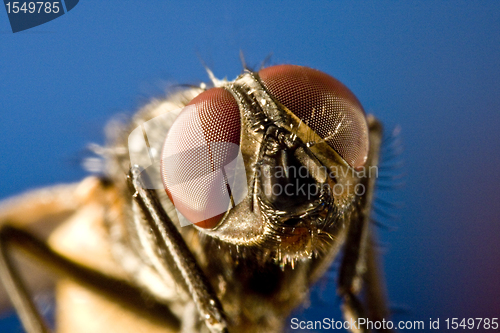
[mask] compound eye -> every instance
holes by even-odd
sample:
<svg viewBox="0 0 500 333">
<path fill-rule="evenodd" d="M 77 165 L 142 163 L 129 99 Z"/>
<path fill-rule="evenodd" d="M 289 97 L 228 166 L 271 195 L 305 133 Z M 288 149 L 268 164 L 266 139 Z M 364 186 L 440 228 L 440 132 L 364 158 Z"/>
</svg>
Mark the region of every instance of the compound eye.
<svg viewBox="0 0 500 333">
<path fill-rule="evenodd" d="M 190 222 L 202 228 L 211 228 L 215 227 L 230 207 L 230 192 L 224 167 L 236 158 L 239 152 L 240 138 L 240 114 L 237 102 L 229 92 L 222 88 L 212 88 L 198 95 L 182 110 L 172 125 L 167 135 L 162 152 L 161 171 L 163 184 L 170 199 L 178 211 Z"/>
<path fill-rule="evenodd" d="M 264 85 L 277 101 L 285 106 L 329 144 L 352 168 L 359 169 L 364 165 L 367 159 L 369 145 L 368 140 L 368 129 L 364 111 L 359 101 L 349 89 L 336 79 L 320 71 L 306 67 L 291 65 L 278 65 L 259 70 L 259 75 Z"/>
</svg>

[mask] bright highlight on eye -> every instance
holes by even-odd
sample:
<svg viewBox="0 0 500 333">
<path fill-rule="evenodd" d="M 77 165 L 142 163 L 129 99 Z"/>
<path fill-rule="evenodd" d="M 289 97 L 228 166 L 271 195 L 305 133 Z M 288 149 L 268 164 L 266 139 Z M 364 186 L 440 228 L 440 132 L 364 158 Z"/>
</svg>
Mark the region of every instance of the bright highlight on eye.
<svg viewBox="0 0 500 333">
<path fill-rule="evenodd" d="M 222 88 L 212 88 L 202 93 L 192 100 L 179 115 L 169 131 L 163 148 L 161 170 L 163 183 L 169 197 L 179 212 L 191 222 L 202 228 L 214 228 L 230 207 L 230 191 L 227 176 L 224 172 L 225 165 L 234 160 L 239 151 L 241 122 L 238 105 L 232 95 L 226 90 Z"/>
</svg>

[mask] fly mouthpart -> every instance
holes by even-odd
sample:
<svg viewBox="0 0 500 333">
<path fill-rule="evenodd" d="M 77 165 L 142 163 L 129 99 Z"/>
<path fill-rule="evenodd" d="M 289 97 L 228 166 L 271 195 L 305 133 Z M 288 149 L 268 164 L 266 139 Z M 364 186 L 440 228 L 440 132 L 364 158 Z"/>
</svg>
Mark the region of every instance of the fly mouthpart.
<svg viewBox="0 0 500 333">
<path fill-rule="evenodd" d="M 257 189 L 262 200 L 275 211 L 286 212 L 287 218 L 303 218 L 319 208 L 324 203 L 328 176 L 327 169 L 311 154 L 306 146 L 297 138 L 285 130 L 276 126 L 271 126 L 266 130 L 265 143 L 262 147 L 260 162 L 256 165 L 257 169 L 256 177 L 258 184 Z M 288 223 L 294 225 L 293 221 Z"/>
</svg>

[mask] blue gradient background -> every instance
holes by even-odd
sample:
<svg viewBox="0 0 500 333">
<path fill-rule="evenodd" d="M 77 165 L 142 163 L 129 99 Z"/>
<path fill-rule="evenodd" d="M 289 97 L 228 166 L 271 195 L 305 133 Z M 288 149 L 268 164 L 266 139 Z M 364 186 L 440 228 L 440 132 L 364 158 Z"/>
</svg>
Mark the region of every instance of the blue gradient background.
<svg viewBox="0 0 500 333">
<path fill-rule="evenodd" d="M 152 97 L 161 96 L 171 83 L 198 83 L 207 79 L 198 54 L 218 77 L 234 78 L 242 71 L 238 53 L 242 49 L 249 64 L 257 66 L 272 51 L 272 64 L 287 63 L 310 66 L 331 74 L 351 88 L 369 113 L 373 113 L 390 128 L 400 124 L 405 150 L 406 187 L 392 195 L 404 207 L 394 212 L 401 216 L 394 231 L 381 233 L 385 253 L 384 262 L 390 298 L 398 320 L 424 320 L 427 328 L 429 319 L 453 317 L 500 317 L 500 190 L 500 2 L 355 2 L 345 3 L 320 1 L 306 4 L 302 1 L 271 3 L 255 1 L 238 4 L 229 2 L 81 1 L 71 12 L 41 26 L 15 34 L 11 32 L 6 12 L 0 11 L 0 199 L 36 187 L 79 180 L 86 175 L 79 163 L 89 142 L 103 143 L 103 125 L 117 113 L 131 114 Z M 313 296 L 311 308 L 295 314 L 301 320 L 339 316 L 336 302 L 318 303 Z M 21 332 L 14 319 L 8 317 L 0 321 L 0 332 Z M 317 287 L 323 298 L 333 298 L 334 282 Z"/>
</svg>

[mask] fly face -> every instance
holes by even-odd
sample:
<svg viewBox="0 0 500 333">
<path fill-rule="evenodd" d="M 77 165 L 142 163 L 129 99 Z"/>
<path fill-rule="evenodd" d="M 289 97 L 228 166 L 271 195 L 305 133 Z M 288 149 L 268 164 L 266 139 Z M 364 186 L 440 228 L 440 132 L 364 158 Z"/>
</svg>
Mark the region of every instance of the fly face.
<svg viewBox="0 0 500 333">
<path fill-rule="evenodd" d="M 258 72 L 246 71 L 232 82 L 213 80 L 214 88 L 190 88 L 162 101 L 155 102 L 141 110 L 127 126 L 113 131 L 113 144 L 100 150 L 106 162 L 105 179 L 89 193 L 77 211 L 83 211 L 91 203 L 104 209 L 96 211 L 107 234 L 101 246 L 113 253 L 114 271 L 102 270 L 103 264 L 90 264 L 91 273 L 83 273 L 74 264 L 89 262 L 83 257 L 66 263 L 48 249 L 40 252 L 58 265 L 58 269 L 85 284 L 89 279 L 103 291 L 121 286 L 131 295 L 123 301 L 133 308 L 146 296 L 145 307 L 153 301 L 170 320 L 164 331 L 207 332 L 281 332 L 291 311 L 306 298 L 311 284 L 322 275 L 344 245 L 338 288 L 346 318 L 368 317 L 373 320 L 382 319 L 387 315 L 381 286 L 376 278 L 375 261 L 368 225 L 375 178 L 367 171 L 377 167 L 382 128 L 374 117 L 366 117 L 358 100 L 343 84 L 323 72 L 301 66 L 281 65 L 263 69 Z M 22 314 L 25 327 L 36 327 L 40 320 L 20 284 L 10 294 Z M 0 242 L 33 248 L 26 233 L 4 228 L 0 232 Z M 7 246 L 0 246 L 0 276 L 6 285 L 16 279 L 15 270 L 8 260 Z M 50 243 L 77 244 L 68 240 L 80 238 L 77 234 L 63 234 Z M 375 306 L 367 309 L 359 299 L 364 277 L 367 303 Z M 67 257 L 78 249 L 58 251 Z M 66 315 L 65 322 L 79 322 Z M 112 297 L 124 297 L 119 289 Z M 62 304 L 69 296 L 60 295 Z M 40 249 L 47 245 L 37 242 Z"/>
<path fill-rule="evenodd" d="M 188 104 L 189 110 L 183 110 L 172 126 L 163 149 L 163 162 L 162 167 L 163 183 L 170 198 L 182 215 L 186 216 L 205 234 L 231 244 L 252 247 L 284 265 L 328 251 L 345 226 L 345 220 L 356 207 L 355 187 L 360 183 L 356 170 L 364 167 L 368 154 L 368 129 L 363 109 L 354 95 L 337 80 L 319 71 L 300 66 L 282 65 L 264 69 L 257 73 L 246 72 L 232 82 L 223 83 L 200 94 Z M 241 182 L 247 185 L 245 197 L 235 195 L 235 177 L 242 174 L 246 173 Z M 245 167 L 239 170 L 223 168 L 234 161 L 240 152 Z M 206 166 L 194 177 L 191 165 Z M 210 210 L 216 205 L 221 208 L 215 213 Z M 218 169 L 223 171 L 218 178 L 215 174 Z M 205 143 L 205 151 L 199 146 L 200 142 Z M 183 187 L 175 186 L 180 183 L 190 183 Z M 203 177 L 211 173 L 213 178 Z M 172 151 L 178 153 L 174 159 Z M 192 178 L 203 179 L 198 182 Z"/>
</svg>

